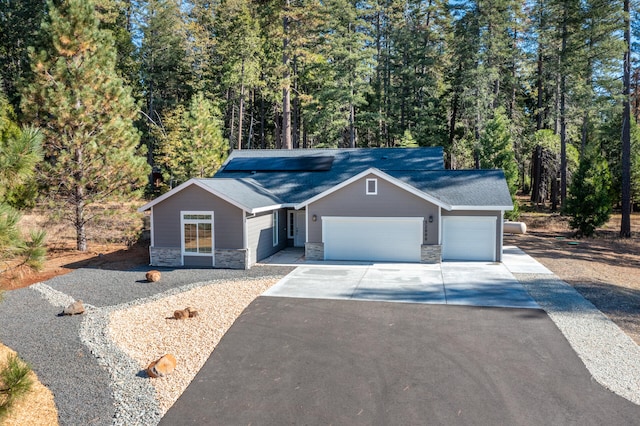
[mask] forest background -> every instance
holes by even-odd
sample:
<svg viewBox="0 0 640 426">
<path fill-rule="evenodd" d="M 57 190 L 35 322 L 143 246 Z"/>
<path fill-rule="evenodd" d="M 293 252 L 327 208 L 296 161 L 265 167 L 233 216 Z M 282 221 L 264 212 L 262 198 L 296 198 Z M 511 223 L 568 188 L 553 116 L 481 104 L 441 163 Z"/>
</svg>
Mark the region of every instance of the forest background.
<svg viewBox="0 0 640 426">
<path fill-rule="evenodd" d="M 2 84 L 0 108 L 5 140 L 31 140 L 21 147 L 35 156 L 21 172 L 4 170 L 3 179 L 13 183 L 0 196 L 0 204 L 19 209 L 45 198 L 65 208 L 78 233 L 78 250 L 86 249 L 87 206 L 144 189 L 154 195 L 193 177 L 210 177 L 233 149 L 443 146 L 448 168 L 504 168 L 511 191 L 528 194 L 533 202 L 557 209 L 596 206 L 589 218 L 621 206 L 623 214 L 622 237 L 631 234 L 624 217 L 640 194 L 640 131 L 637 126 L 640 110 L 640 59 L 632 54 L 636 6 L 627 0 L 493 0 L 489 1 L 431 0 L 219 0 L 103 0 L 96 3 L 77 0 L 0 0 L 0 69 Z M 3 156 L 8 157 L 10 143 L 4 141 Z M 588 235 L 591 228 L 576 228 Z"/>
</svg>

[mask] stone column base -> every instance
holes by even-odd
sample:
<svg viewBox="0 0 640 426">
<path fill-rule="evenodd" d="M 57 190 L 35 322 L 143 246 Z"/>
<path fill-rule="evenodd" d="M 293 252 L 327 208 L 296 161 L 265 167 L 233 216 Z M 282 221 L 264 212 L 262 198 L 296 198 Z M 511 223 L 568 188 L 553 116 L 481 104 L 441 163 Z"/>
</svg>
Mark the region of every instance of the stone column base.
<svg viewBox="0 0 640 426">
<path fill-rule="evenodd" d="M 430 264 L 441 263 L 441 245 L 421 245 L 421 263 Z"/>
<path fill-rule="evenodd" d="M 324 260 L 324 243 L 314 243 L 306 242 L 305 245 L 305 256 L 306 260 L 312 260 L 316 261 L 320 260 Z"/>
</svg>

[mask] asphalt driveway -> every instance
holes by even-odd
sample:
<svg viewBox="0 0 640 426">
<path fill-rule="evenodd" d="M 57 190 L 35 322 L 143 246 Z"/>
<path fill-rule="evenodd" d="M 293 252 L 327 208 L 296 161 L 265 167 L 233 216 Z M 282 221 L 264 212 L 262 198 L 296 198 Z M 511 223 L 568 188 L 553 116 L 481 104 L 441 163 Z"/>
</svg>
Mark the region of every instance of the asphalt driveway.
<svg viewBox="0 0 640 426">
<path fill-rule="evenodd" d="M 247 425 L 324 424 L 375 425 L 407 424 L 537 425 L 541 424 L 620 425 L 635 424 L 640 416 L 640 408 L 607 390 L 595 382 L 559 330 L 543 311 L 535 309 L 486 308 L 431 304 L 408 304 L 343 300 L 260 297 L 250 305 L 231 328 L 182 396 L 160 422 L 165 425 L 188 424 Z"/>
</svg>

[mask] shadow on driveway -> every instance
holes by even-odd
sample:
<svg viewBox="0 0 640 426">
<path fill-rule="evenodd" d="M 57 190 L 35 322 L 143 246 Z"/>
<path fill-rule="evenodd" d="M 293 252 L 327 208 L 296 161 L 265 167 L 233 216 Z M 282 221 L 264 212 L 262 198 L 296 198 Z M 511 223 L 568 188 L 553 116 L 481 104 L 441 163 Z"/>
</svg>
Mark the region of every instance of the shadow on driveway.
<svg viewBox="0 0 640 426">
<path fill-rule="evenodd" d="M 619 425 L 636 423 L 640 415 L 640 408 L 597 384 L 554 324 L 542 310 L 467 307 L 461 306 L 260 297 L 250 305 L 231 328 L 185 392 L 164 417 L 161 424 L 169 425 L 194 423 L 227 425 L 266 424 L 276 425 L 291 424 L 407 425 L 480 424 L 538 425 L 543 424 Z"/>
</svg>

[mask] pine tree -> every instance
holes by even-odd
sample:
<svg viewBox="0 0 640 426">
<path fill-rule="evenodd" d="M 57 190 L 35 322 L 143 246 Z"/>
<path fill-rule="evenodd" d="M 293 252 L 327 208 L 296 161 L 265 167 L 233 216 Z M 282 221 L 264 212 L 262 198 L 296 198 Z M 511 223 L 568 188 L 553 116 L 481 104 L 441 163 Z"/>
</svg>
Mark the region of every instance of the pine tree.
<svg viewBox="0 0 640 426">
<path fill-rule="evenodd" d="M 165 125 L 160 138 L 161 142 L 161 148 L 157 156 L 158 164 L 162 166 L 165 171 L 166 179 L 173 186 L 194 177 L 203 178 L 212 177 L 224 161 L 228 153 L 228 145 L 222 134 L 218 109 L 200 93 L 192 98 L 188 111 L 179 106 L 173 114 L 169 114 L 163 121 Z"/>
<path fill-rule="evenodd" d="M 44 259 L 44 232 L 32 232 L 30 241 L 25 240 L 18 226 L 20 218 L 20 212 L 14 206 L 17 195 L 24 199 L 23 189 L 26 184 L 33 180 L 34 171 L 37 165 L 42 159 L 42 136 L 40 132 L 32 128 L 20 129 L 16 124 L 13 110 L 4 94 L 0 90 L 0 182 L 4 183 L 0 187 L 0 259 L 22 258 L 24 263 L 36 269 L 40 267 Z"/>
<path fill-rule="evenodd" d="M 222 71 L 221 79 L 225 89 L 229 93 L 237 94 L 238 104 L 238 125 L 237 138 L 235 138 L 234 129 L 230 129 L 230 140 L 237 139 L 237 149 L 242 149 L 243 131 L 243 124 L 245 109 L 246 94 L 250 89 L 254 89 L 259 83 L 260 71 L 261 43 L 258 22 L 255 18 L 247 0 L 224 0 L 217 10 L 217 54 L 221 57 Z M 233 109 L 235 105 L 233 98 L 230 103 Z"/>
<path fill-rule="evenodd" d="M 480 167 L 484 169 L 491 169 L 498 168 L 503 170 L 514 205 L 514 209 L 509 216 L 513 219 L 517 218 L 518 214 L 518 205 L 515 196 L 518 186 L 518 172 L 510 129 L 509 127 L 510 123 L 502 107 L 496 110 L 492 119 L 487 122 L 479 140 L 479 151 L 478 156 L 480 160 Z"/>
<path fill-rule="evenodd" d="M 57 7 L 51 0 L 48 4 L 49 12 L 42 26 L 44 33 L 50 37 L 51 50 L 32 54 L 32 63 L 35 80 L 24 92 L 23 107 L 35 123 L 42 127 L 45 137 L 44 143 L 46 160 L 43 175 L 48 192 L 56 206 L 75 225 L 77 250 L 87 251 L 86 226 L 92 219 L 87 210 L 90 205 L 107 201 L 121 195 L 125 196 L 140 188 L 146 182 L 147 168 L 138 147 L 140 139 L 132 121 L 136 116 L 136 107 L 130 93 L 115 70 L 116 54 L 110 32 L 100 29 L 93 2 L 84 0 L 66 0 Z"/>
<path fill-rule="evenodd" d="M 565 212 L 571 216 L 570 226 L 577 231 L 579 237 L 591 237 L 597 228 L 607 222 L 610 217 L 612 209 L 610 195 L 611 177 L 607 163 L 602 157 L 600 153 L 594 149 L 588 149 L 581 159 L 579 169 L 573 177 L 567 202 Z"/>
</svg>

